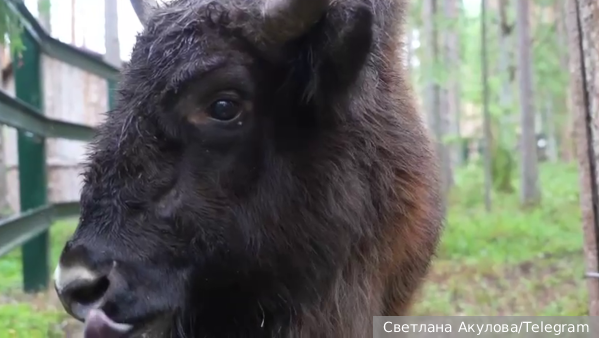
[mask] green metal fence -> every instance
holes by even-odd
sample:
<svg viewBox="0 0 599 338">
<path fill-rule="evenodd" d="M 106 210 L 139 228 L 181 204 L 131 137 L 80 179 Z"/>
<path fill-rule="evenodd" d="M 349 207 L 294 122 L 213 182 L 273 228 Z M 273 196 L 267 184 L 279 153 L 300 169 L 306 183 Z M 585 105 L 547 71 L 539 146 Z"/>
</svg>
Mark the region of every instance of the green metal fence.
<svg viewBox="0 0 599 338">
<path fill-rule="evenodd" d="M 22 1 L 12 0 L 0 0 L 6 3 L 8 9 L 19 16 L 23 25 L 22 40 L 25 49 L 13 58 L 16 99 L 0 91 L 0 123 L 16 128 L 18 132 L 18 150 L 20 186 L 20 213 L 0 222 L 0 257 L 14 249 L 22 246 L 23 287 L 26 292 L 34 292 L 46 289 L 49 283 L 50 270 L 49 251 L 49 228 L 56 218 L 76 216 L 79 212 L 79 202 L 55 204 L 49 204 L 47 198 L 47 185 L 45 143 L 45 138 L 61 138 L 74 140 L 87 141 L 93 136 L 94 130 L 88 126 L 50 119 L 44 116 L 43 105 L 41 55 L 46 55 L 106 79 L 109 92 L 109 106 L 112 106 L 114 86 L 119 73 L 118 69 L 92 56 L 49 36 L 27 9 Z"/>
</svg>

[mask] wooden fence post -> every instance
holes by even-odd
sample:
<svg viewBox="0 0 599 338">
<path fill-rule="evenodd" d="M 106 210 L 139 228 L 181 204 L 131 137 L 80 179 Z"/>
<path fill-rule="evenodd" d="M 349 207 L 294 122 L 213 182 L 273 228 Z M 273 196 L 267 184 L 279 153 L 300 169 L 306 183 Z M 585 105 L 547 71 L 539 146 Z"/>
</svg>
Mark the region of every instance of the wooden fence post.
<svg viewBox="0 0 599 338">
<path fill-rule="evenodd" d="M 18 130 L 19 179 L 20 183 L 20 208 L 22 212 L 45 205 L 47 201 L 47 185 L 45 153 L 45 138 L 33 134 L 29 132 Z M 25 49 L 13 58 L 13 66 L 15 77 L 15 89 L 17 98 L 37 109 L 39 113 L 43 113 L 43 102 L 39 47 L 28 32 L 24 31 L 21 38 Z M 47 288 L 49 276 L 49 232 L 45 231 L 22 246 L 23 285 L 25 292 L 36 292 Z"/>
</svg>

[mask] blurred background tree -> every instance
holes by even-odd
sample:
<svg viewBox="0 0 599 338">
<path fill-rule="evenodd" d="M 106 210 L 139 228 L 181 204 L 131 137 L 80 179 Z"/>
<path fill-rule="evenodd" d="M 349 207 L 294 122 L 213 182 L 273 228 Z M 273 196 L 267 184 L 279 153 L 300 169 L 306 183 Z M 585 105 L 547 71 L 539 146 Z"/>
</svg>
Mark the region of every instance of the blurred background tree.
<svg viewBox="0 0 599 338">
<path fill-rule="evenodd" d="M 442 276 L 448 276 L 451 286 L 429 285 L 428 290 L 444 301 L 420 304 L 421 314 L 542 314 L 565 315 L 595 313 L 599 310 L 599 282 L 584 289 L 584 271 L 597 271 L 596 247 L 593 229 L 596 211 L 591 210 L 590 192 L 586 194 L 591 181 L 584 178 L 586 165 L 597 160 L 581 162 L 580 151 L 590 148 L 579 130 L 589 124 L 580 118 L 581 104 L 571 87 L 577 78 L 569 67 L 576 52 L 569 43 L 578 39 L 568 25 L 568 7 L 576 8 L 579 3 L 587 26 L 598 21 L 589 19 L 593 0 L 459 0 L 413 0 L 408 23 L 409 38 L 405 55 L 409 60 L 410 73 L 420 95 L 418 99 L 428 126 L 437 143 L 447 202 L 447 227 L 442 241 L 440 256 L 431 278 L 442 283 Z M 599 27 L 587 27 L 587 50 L 599 40 Z M 567 274 L 555 273 L 559 266 L 574 266 Z M 565 291 L 560 297 L 552 289 Z M 597 74 L 598 67 L 586 73 Z M 597 115 L 597 104 L 590 112 Z M 586 219 L 581 219 L 581 204 Z M 481 306 L 482 299 L 491 305 Z M 543 286 L 542 280 L 552 280 Z"/>
<path fill-rule="evenodd" d="M 487 0 L 486 20 L 487 34 L 482 40 L 481 0 L 427 0 L 412 3 L 410 23 L 411 36 L 422 37 L 417 43 L 410 43 L 407 53 L 410 59 L 410 70 L 421 92 L 421 103 L 429 127 L 437 139 L 446 191 L 455 184 L 455 171 L 470 163 L 483 163 L 484 140 L 488 139 L 493 192 L 510 194 L 519 191 L 522 206 L 536 206 L 541 200 L 538 163 L 548 161 L 554 163 L 558 161 L 568 162 L 573 160 L 572 121 L 569 102 L 567 65 L 569 56 L 565 45 L 567 38 L 563 2 L 555 0 L 537 0 L 526 2 L 503 0 Z M 483 127 L 483 78 L 488 87 L 490 128 L 486 133 Z M 483 40 L 488 51 L 485 62 L 481 63 Z M 490 65 L 488 76 L 483 76 L 483 64 Z M 514 186 L 517 179 L 519 187 Z"/>
</svg>

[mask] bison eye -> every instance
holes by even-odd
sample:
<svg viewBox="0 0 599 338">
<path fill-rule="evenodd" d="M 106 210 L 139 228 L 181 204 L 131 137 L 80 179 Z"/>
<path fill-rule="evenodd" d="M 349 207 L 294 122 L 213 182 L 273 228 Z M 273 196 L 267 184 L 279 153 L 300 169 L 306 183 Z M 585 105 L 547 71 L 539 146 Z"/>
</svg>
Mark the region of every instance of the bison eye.
<svg viewBox="0 0 599 338">
<path fill-rule="evenodd" d="M 237 102 L 229 100 L 217 100 L 210 105 L 207 112 L 210 117 L 222 121 L 229 121 L 234 119 L 241 114 L 241 106 Z"/>
</svg>

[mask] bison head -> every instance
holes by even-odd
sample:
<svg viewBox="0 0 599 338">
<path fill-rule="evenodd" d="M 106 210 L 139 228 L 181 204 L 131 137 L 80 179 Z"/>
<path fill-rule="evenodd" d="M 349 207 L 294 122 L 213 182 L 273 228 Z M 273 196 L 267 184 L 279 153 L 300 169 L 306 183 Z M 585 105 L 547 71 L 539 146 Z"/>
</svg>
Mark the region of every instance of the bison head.
<svg viewBox="0 0 599 338">
<path fill-rule="evenodd" d="M 369 58 L 373 49 L 374 14 L 367 1 L 330 2 L 326 0 L 175 0 L 159 7 L 138 1 L 131 1 L 144 26 L 122 75 L 115 108 L 109 112 L 90 147 L 81 196 L 81 217 L 76 231 L 63 250 L 55 275 L 55 287 L 68 313 L 86 323 L 88 336 L 103 330 L 107 337 L 133 334 L 151 328 L 156 332 L 203 337 L 256 337 L 285 332 L 289 325 L 330 295 L 336 282 L 348 276 L 353 261 L 363 262 L 383 237 L 385 225 L 410 205 L 400 203 L 401 197 L 410 202 L 411 191 L 402 196 L 393 188 L 401 183 L 400 171 L 424 177 L 431 172 L 415 173 L 407 164 L 429 164 L 428 148 L 420 135 L 419 118 L 397 114 L 390 87 L 372 80 L 386 76 L 366 64 L 394 64 L 398 61 Z"/>
</svg>

